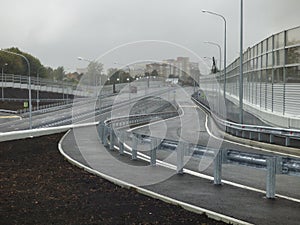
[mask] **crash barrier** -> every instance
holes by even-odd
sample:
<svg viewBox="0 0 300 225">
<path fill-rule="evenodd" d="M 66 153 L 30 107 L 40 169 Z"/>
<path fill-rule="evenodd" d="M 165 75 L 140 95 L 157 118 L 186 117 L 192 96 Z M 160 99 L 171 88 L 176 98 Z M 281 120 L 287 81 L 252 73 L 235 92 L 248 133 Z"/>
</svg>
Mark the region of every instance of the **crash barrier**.
<svg viewBox="0 0 300 225">
<path fill-rule="evenodd" d="M 138 115 L 125 118 L 116 118 L 107 120 L 98 124 L 98 130 L 102 143 L 111 150 L 118 148 L 120 154 L 124 154 L 125 150 L 130 152 L 133 160 L 137 159 L 139 149 L 138 144 L 146 145 L 150 145 L 148 153 L 150 160 L 150 165 L 156 165 L 157 157 L 157 151 L 162 150 L 169 150 L 176 151 L 176 170 L 178 174 L 182 174 L 184 166 L 184 158 L 188 156 L 200 158 L 204 156 L 213 158 L 214 170 L 214 184 L 219 186 L 222 182 L 222 164 L 232 164 L 265 170 L 266 172 L 266 198 L 275 198 L 276 190 L 276 174 L 283 174 L 293 176 L 300 176 L 300 159 L 291 157 L 286 157 L 275 155 L 269 155 L 252 153 L 248 153 L 231 149 L 213 149 L 202 146 L 181 141 L 177 141 L 153 137 L 146 135 L 133 133 L 118 129 L 125 126 L 135 125 L 148 122 L 157 116 L 159 114 L 154 114 L 150 115 Z M 174 116 L 174 113 L 159 113 L 160 118 Z M 127 143 L 131 143 L 131 148 L 128 147 Z M 140 152 L 147 152 L 144 150 Z"/>
<path fill-rule="evenodd" d="M 215 115 L 213 117 L 219 126 L 224 127 L 226 132 L 243 138 L 247 138 L 251 140 L 262 141 L 267 141 L 272 144 L 274 144 L 274 137 L 276 136 L 280 137 L 285 138 L 285 146 L 290 146 L 290 140 L 293 139 L 300 139 L 300 130 L 294 129 L 282 128 L 263 126 L 254 125 L 240 124 L 221 119 Z M 203 108 L 204 108 L 209 112 L 213 114 L 212 110 L 210 108 L 203 104 L 197 99 L 193 97 L 192 98 L 192 99 L 195 103 Z M 264 139 L 263 135 L 267 136 Z"/>
</svg>

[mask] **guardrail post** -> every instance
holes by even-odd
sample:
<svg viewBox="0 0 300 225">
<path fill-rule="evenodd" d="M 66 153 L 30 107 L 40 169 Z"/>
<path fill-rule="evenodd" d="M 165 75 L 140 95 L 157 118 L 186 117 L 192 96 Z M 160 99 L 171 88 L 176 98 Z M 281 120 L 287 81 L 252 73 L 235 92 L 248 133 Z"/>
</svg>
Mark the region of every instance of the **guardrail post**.
<svg viewBox="0 0 300 225">
<path fill-rule="evenodd" d="M 150 164 L 151 166 L 155 166 L 156 164 L 156 155 L 158 142 L 157 138 L 151 138 L 151 143 L 150 158 L 151 156 Z"/>
<path fill-rule="evenodd" d="M 124 132 L 121 131 L 119 135 L 121 136 L 118 138 L 119 148 L 119 154 L 122 155 L 124 154 L 124 141 L 123 143 L 125 135 Z"/>
<path fill-rule="evenodd" d="M 107 147 L 108 146 L 107 137 L 108 131 L 108 127 L 106 126 L 104 126 L 104 130 L 103 137 L 102 141 L 104 146 Z"/>
<path fill-rule="evenodd" d="M 275 198 L 275 193 L 276 175 L 276 158 L 274 157 L 269 157 L 271 158 L 267 158 L 267 174 L 266 191 L 266 197 L 269 198 Z"/>
<path fill-rule="evenodd" d="M 217 185 L 221 185 L 222 183 L 221 184 L 222 170 L 222 150 L 220 149 L 216 154 L 216 155 L 214 159 L 214 184 Z"/>
<path fill-rule="evenodd" d="M 274 143 L 274 135 L 272 134 L 270 134 L 270 143 Z"/>
<path fill-rule="evenodd" d="M 262 140 L 262 136 L 260 132 L 258 134 L 258 141 L 261 141 Z"/>
<path fill-rule="evenodd" d="M 109 149 L 112 150 L 114 149 L 114 131 L 112 127 L 110 127 L 110 144 Z"/>
<path fill-rule="evenodd" d="M 243 129 L 242 134 L 242 138 L 245 138 L 245 131 Z"/>
<path fill-rule="evenodd" d="M 132 141 L 132 160 L 137 160 L 137 152 L 138 138 L 134 135 L 133 134 Z"/>
<path fill-rule="evenodd" d="M 179 141 L 178 144 L 177 149 L 176 147 L 177 159 L 177 170 L 176 168 L 177 174 L 183 174 L 184 158 L 185 147 L 185 143 Z"/>
<path fill-rule="evenodd" d="M 290 144 L 290 137 L 286 137 L 285 140 L 285 146 L 289 146 Z"/>
<path fill-rule="evenodd" d="M 249 139 L 252 140 L 253 138 L 253 132 L 250 131 L 249 134 Z"/>
</svg>

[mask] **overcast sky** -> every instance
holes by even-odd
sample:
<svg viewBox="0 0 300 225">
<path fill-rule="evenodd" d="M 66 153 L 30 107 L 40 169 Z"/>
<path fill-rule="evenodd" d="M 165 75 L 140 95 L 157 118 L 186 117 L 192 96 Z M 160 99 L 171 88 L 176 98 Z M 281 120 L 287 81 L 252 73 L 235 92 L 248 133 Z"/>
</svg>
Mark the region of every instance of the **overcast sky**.
<svg viewBox="0 0 300 225">
<path fill-rule="evenodd" d="M 239 47 L 239 30 L 240 0 L 135 0 L 51 0 L 47 1 L 41 0 L 7 0 L 1 2 L 0 24 L 1 30 L 1 48 L 6 48 L 14 46 L 39 58 L 44 65 L 53 67 L 62 66 L 73 69 L 86 66 L 86 62 L 76 60 L 78 56 L 93 60 L 111 49 L 126 43 L 145 40 L 158 40 L 175 43 L 190 49 L 201 57 L 208 56 L 214 56 L 218 58 L 218 48 L 202 43 L 206 41 L 218 42 L 223 48 L 223 21 L 218 17 L 202 13 L 200 9 L 206 9 L 223 15 L 227 20 L 227 51 L 228 62 L 232 62 L 238 55 Z M 300 0 L 244 0 L 244 49 L 250 47 L 274 33 L 300 25 Z M 174 52 L 163 51 L 159 52 L 160 59 L 175 57 Z M 128 48 L 128 59 L 132 51 Z M 124 57 L 122 63 L 128 62 Z"/>
</svg>

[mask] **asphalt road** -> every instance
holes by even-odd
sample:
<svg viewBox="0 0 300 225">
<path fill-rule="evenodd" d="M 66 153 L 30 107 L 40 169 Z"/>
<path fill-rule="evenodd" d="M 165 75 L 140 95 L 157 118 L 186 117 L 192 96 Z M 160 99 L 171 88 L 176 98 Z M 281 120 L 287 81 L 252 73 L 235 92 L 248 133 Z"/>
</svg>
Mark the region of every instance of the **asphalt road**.
<svg viewBox="0 0 300 225">
<path fill-rule="evenodd" d="M 95 109 L 99 106 L 99 102 L 94 98 L 80 98 L 74 100 L 73 104 L 71 104 L 67 107 L 62 108 L 58 108 L 52 111 L 36 113 L 33 112 L 32 117 L 32 128 L 38 128 L 56 126 L 77 123 L 92 122 L 99 121 L 101 116 L 97 114 Z M 114 96 L 106 97 L 101 100 L 101 107 L 107 107 L 113 105 L 112 109 L 112 113 L 105 113 L 105 118 L 113 116 L 123 115 L 125 111 L 130 111 L 131 108 L 138 100 L 143 98 L 147 95 L 151 95 L 155 96 L 160 95 L 165 92 L 167 93 L 171 91 L 172 88 L 168 87 L 159 87 L 141 88 L 141 86 L 137 93 L 129 93 L 125 91 L 121 91 L 118 95 Z M 29 115 L 27 114 L 20 119 L 11 121 L 6 118 L 1 121 L 0 128 L 0 132 L 6 132 L 11 131 L 24 130 L 29 129 Z"/>
<path fill-rule="evenodd" d="M 232 141 L 223 140 L 221 135 L 216 134 L 217 127 L 213 124 L 205 112 L 195 105 L 191 100 L 186 98 L 182 96 L 177 96 L 177 101 L 183 110 L 183 114 L 179 117 L 157 122 L 138 128 L 132 129 L 136 133 L 144 134 L 167 139 L 185 141 L 191 143 L 195 143 L 215 149 L 221 148 L 224 149 L 232 149 L 247 152 L 270 155 L 277 155 L 277 152 L 272 153 L 261 148 L 257 148 L 232 142 Z M 266 171 L 252 168 L 228 164 L 224 164 L 222 172 L 222 178 L 234 182 L 265 191 Z M 276 193 L 290 197 L 300 199 L 300 194 L 299 190 L 300 184 L 300 177 L 281 175 L 276 175 Z M 188 168 L 209 175 L 213 175 L 213 171 L 212 160 L 208 158 L 202 160 L 193 158 L 186 164 L 186 168 Z M 162 152 L 159 154 L 164 159 L 170 152 Z M 212 133 L 217 136 L 212 136 L 208 133 L 207 129 Z"/>
</svg>

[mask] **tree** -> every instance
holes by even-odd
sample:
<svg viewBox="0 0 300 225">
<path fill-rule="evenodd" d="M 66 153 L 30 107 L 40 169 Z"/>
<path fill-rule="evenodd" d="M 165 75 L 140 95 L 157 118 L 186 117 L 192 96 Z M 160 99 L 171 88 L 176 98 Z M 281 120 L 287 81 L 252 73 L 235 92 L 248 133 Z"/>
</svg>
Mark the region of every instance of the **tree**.
<svg viewBox="0 0 300 225">
<path fill-rule="evenodd" d="M 20 56 L 1 51 L 0 52 L 0 65 L 7 63 L 6 72 L 7 73 L 27 76 L 28 74 L 28 67 L 26 61 L 21 57 Z M 32 76 L 36 76 L 38 72 L 39 73 L 39 77 L 44 78 L 52 78 L 53 76 L 53 69 L 49 67 L 45 67 L 41 64 L 40 60 L 33 56 L 28 53 L 23 52 L 17 48 L 16 47 L 12 47 L 12 48 L 5 49 L 5 50 L 23 55 L 27 58 L 30 64 L 30 75 Z"/>
<path fill-rule="evenodd" d="M 8 63 L 7 71 L 10 73 L 14 74 L 18 74 L 27 76 L 28 74 L 28 67 L 26 61 L 21 57 L 20 56 L 1 51 L 0 52 L 0 65 L 6 63 Z M 31 74 L 36 74 L 36 72 L 42 65 L 39 60 L 35 57 L 27 53 L 21 51 L 17 48 L 15 47 L 11 47 L 13 48 L 4 49 L 7 51 L 12 52 L 23 55 L 24 56 L 28 59 L 30 66 L 30 70 Z"/>
<path fill-rule="evenodd" d="M 99 62 L 93 61 L 91 61 L 88 66 L 86 76 L 87 82 L 88 80 L 89 85 L 98 85 L 101 78 L 101 74 L 103 70 L 103 64 Z"/>
<path fill-rule="evenodd" d="M 53 80 L 60 81 L 62 81 L 65 75 L 64 69 L 61 65 L 60 67 L 58 67 L 54 70 L 52 74 Z"/>
<path fill-rule="evenodd" d="M 152 75 L 153 77 L 156 76 L 157 78 L 158 74 L 157 70 L 153 70 L 151 73 L 151 77 Z"/>
</svg>

